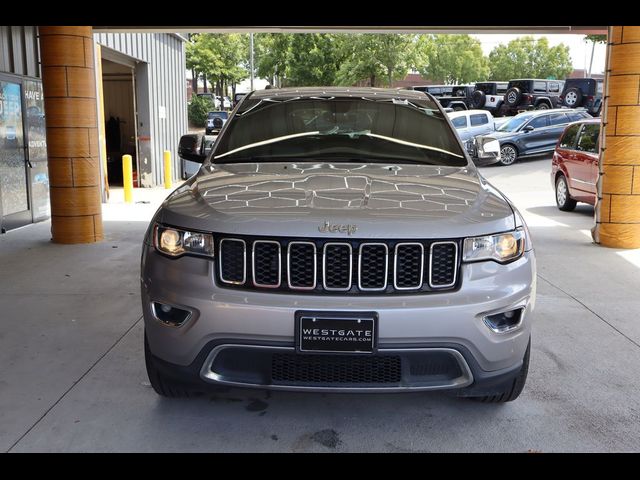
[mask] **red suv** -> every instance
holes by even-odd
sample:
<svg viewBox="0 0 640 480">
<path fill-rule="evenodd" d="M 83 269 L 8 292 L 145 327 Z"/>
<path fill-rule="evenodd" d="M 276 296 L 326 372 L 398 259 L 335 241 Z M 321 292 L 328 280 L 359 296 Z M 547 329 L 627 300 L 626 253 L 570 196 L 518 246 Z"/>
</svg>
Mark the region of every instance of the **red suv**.
<svg viewBox="0 0 640 480">
<path fill-rule="evenodd" d="M 565 129 L 556 146 L 552 160 L 551 181 L 555 188 L 556 202 L 560 210 L 569 211 L 574 209 L 578 201 L 594 205 L 596 200 L 596 185 L 598 172 L 600 119 L 590 119 L 569 124 Z"/>
</svg>

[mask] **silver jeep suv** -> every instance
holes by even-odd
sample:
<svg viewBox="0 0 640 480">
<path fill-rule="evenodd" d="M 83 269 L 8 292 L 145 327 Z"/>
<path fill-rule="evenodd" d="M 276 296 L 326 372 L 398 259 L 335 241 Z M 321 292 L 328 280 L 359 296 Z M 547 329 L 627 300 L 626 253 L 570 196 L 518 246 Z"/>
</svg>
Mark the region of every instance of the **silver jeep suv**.
<svg viewBox="0 0 640 480">
<path fill-rule="evenodd" d="M 515 400 L 524 387 L 529 363 L 531 321 L 535 298 L 535 259 L 526 225 L 515 207 L 479 174 L 461 144 L 445 113 L 432 96 L 417 91 L 363 88 L 300 88 L 257 91 L 244 96 L 207 155 L 201 135 L 183 136 L 179 151 L 183 158 L 204 163 L 198 172 L 167 198 L 156 213 L 145 236 L 141 263 L 141 295 L 144 314 L 146 365 L 151 384 L 159 395 L 178 396 L 228 386 L 306 391 L 373 392 L 448 390 L 457 395 L 497 402 Z"/>
</svg>

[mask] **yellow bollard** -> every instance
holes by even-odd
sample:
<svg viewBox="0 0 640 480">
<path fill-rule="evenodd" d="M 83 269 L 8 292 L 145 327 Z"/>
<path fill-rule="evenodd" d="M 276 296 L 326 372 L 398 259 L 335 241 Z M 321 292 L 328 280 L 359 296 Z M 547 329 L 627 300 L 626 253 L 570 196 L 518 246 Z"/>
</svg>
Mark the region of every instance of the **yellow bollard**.
<svg viewBox="0 0 640 480">
<path fill-rule="evenodd" d="M 172 186 L 172 180 L 171 157 L 171 152 L 168 150 L 164 150 L 164 181 L 165 189 L 170 189 Z"/>
<path fill-rule="evenodd" d="M 123 155 L 122 159 L 123 163 L 123 177 L 124 195 L 124 199 L 125 203 L 133 203 L 133 184 L 132 161 L 132 155 Z"/>
</svg>

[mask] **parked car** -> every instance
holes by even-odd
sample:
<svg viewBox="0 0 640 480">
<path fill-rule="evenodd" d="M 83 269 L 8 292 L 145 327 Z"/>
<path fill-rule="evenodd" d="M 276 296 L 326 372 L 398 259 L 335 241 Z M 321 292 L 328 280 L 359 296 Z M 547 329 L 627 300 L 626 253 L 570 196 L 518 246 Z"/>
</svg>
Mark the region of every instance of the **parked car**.
<svg viewBox="0 0 640 480">
<path fill-rule="evenodd" d="M 475 90 L 475 85 L 428 85 L 424 86 L 413 86 L 408 88 L 414 90 L 432 94 L 444 108 L 451 108 L 456 111 L 466 110 L 472 108 L 472 95 Z"/>
<path fill-rule="evenodd" d="M 207 122 L 205 130 L 205 135 L 217 135 L 223 126 L 229 118 L 229 113 L 226 111 L 212 111 L 208 113 L 207 118 Z"/>
<path fill-rule="evenodd" d="M 447 107 L 446 111 L 451 121 L 466 149 L 476 165 L 483 165 L 495 163 L 494 158 L 486 159 L 479 159 L 476 143 L 474 139 L 476 136 L 488 134 L 495 131 L 501 125 L 511 117 L 503 117 L 495 119 L 489 111 L 483 110 L 467 110 L 455 112 Z"/>
<path fill-rule="evenodd" d="M 594 117 L 600 116 L 602 107 L 603 89 L 603 80 L 590 78 L 570 78 L 565 80 L 565 84 L 559 99 L 560 104 L 569 108 L 584 108 Z"/>
<path fill-rule="evenodd" d="M 501 82 L 491 81 L 489 82 L 480 82 L 476 83 L 475 88 L 471 95 L 471 104 L 474 109 L 484 109 L 488 110 L 494 114 L 499 114 L 501 108 L 504 101 L 504 96 L 508 88 L 508 82 Z"/>
<path fill-rule="evenodd" d="M 222 108 L 228 110 L 232 108 L 233 106 L 231 99 L 227 96 L 224 96 L 222 99 Z"/>
<path fill-rule="evenodd" d="M 557 145 L 552 159 L 551 182 L 554 187 L 557 206 L 560 210 L 571 211 L 576 207 L 577 201 L 595 205 L 597 193 L 596 186 L 599 173 L 598 167 L 599 147 L 600 119 L 589 119 L 570 124 L 565 129 Z"/>
<path fill-rule="evenodd" d="M 141 287 L 147 372 L 152 386 L 159 395 L 180 396 L 218 386 L 307 391 L 390 392 L 442 390 L 491 402 L 512 401 L 521 393 L 527 377 L 536 273 L 534 253 L 525 223 L 517 209 L 476 171 L 438 102 L 432 96 L 406 90 L 347 87 L 313 87 L 255 91 L 244 96 L 206 157 L 200 135 L 187 135 L 180 140 L 181 157 L 205 163 L 196 174 L 168 196 L 154 216 L 145 235 L 141 263 Z"/>
<path fill-rule="evenodd" d="M 467 110 L 463 111 L 455 111 L 448 114 L 455 129 L 463 143 L 475 136 L 484 134 L 495 131 L 495 121 L 492 114 L 488 111 L 482 110 Z"/>
<path fill-rule="evenodd" d="M 503 124 L 494 132 L 486 136 L 496 139 L 500 144 L 500 164 L 505 165 L 513 164 L 518 158 L 531 155 L 543 154 L 548 152 L 552 152 L 566 125 L 572 122 L 591 117 L 585 110 L 553 109 L 551 110 L 524 112 L 513 117 Z"/>
<path fill-rule="evenodd" d="M 511 115 L 533 109 L 550 109 L 560 107 L 559 97 L 565 81 L 557 80 L 535 79 L 520 79 L 509 81 L 503 104 L 501 108 L 502 112 L 507 115 Z"/>
</svg>

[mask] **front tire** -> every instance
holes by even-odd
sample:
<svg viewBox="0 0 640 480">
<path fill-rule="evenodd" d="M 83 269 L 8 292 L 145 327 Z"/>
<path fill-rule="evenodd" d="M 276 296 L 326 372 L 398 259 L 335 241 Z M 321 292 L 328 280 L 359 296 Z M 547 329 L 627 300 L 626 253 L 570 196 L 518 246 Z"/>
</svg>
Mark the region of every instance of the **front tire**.
<svg viewBox="0 0 640 480">
<path fill-rule="evenodd" d="M 510 144 L 506 144 L 501 147 L 500 154 L 501 157 L 500 162 L 501 165 L 506 166 L 513 164 L 517 160 L 518 154 L 516 147 Z"/>
<path fill-rule="evenodd" d="M 475 397 L 471 397 L 471 399 L 487 403 L 504 403 L 512 401 L 518 398 L 524 388 L 528 374 L 531 341 L 530 339 L 523 359 L 523 364 L 519 373 L 513 380 L 493 394 L 489 395 Z"/>
<path fill-rule="evenodd" d="M 179 398 L 192 397 L 197 395 L 197 392 L 192 390 L 187 386 L 165 376 L 156 368 L 148 343 L 146 335 L 144 337 L 144 348 L 146 369 L 150 383 L 156 393 L 161 396 L 171 398 Z"/>
<path fill-rule="evenodd" d="M 577 204 L 575 200 L 571 198 L 569 194 L 569 190 L 566 178 L 564 175 L 560 174 L 556 179 L 555 190 L 556 202 L 559 209 L 563 211 L 570 211 L 574 210 Z"/>
</svg>

